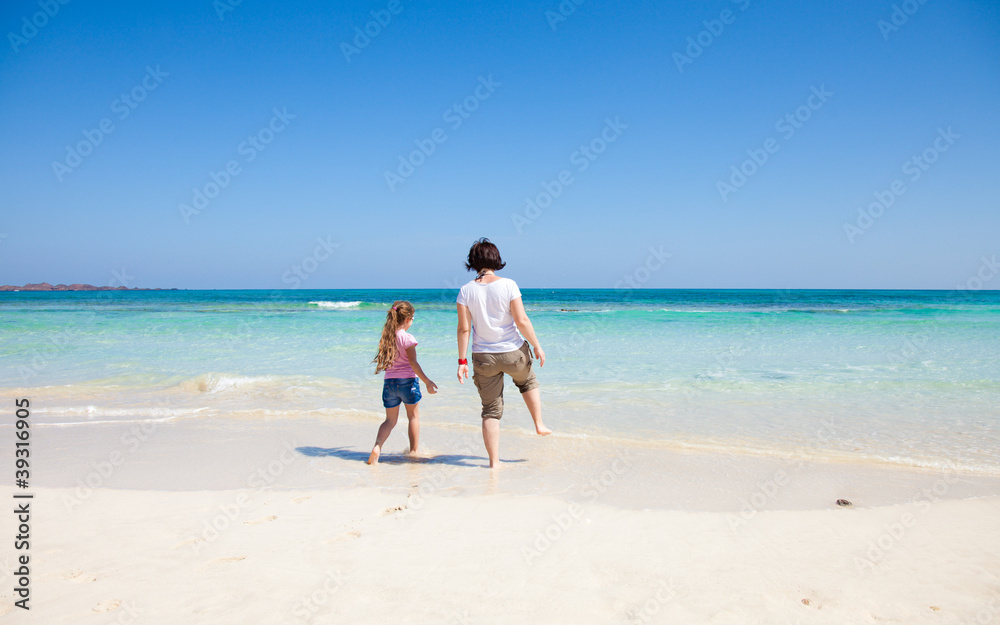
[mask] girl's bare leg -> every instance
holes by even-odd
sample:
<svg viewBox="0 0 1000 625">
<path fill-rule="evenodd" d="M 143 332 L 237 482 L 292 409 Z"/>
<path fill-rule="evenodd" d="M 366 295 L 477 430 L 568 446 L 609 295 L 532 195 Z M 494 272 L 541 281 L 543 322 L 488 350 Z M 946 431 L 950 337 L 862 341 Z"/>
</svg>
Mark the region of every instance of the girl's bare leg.
<svg viewBox="0 0 1000 625">
<path fill-rule="evenodd" d="M 531 416 L 535 426 L 537 434 L 544 436 L 552 433 L 552 430 L 546 427 L 542 421 L 541 412 L 541 408 L 540 389 L 536 388 L 521 394 Z"/>
<path fill-rule="evenodd" d="M 369 465 L 377 463 L 381 452 L 381 447 L 387 439 L 397 422 L 399 410 L 398 406 L 391 408 L 386 408 L 386 418 L 379 428 L 375 444 L 367 461 Z"/>
<path fill-rule="evenodd" d="M 498 464 L 499 444 L 499 419 L 489 418 L 482 418 L 482 431 L 484 441 L 489 458 L 489 464 L 490 468 L 497 468 Z"/>
<path fill-rule="evenodd" d="M 418 452 L 420 422 L 419 419 L 419 404 L 413 404 L 411 405 L 405 405 L 406 412 L 408 420 L 408 434 L 410 446 L 409 453 L 414 454 Z"/>
</svg>

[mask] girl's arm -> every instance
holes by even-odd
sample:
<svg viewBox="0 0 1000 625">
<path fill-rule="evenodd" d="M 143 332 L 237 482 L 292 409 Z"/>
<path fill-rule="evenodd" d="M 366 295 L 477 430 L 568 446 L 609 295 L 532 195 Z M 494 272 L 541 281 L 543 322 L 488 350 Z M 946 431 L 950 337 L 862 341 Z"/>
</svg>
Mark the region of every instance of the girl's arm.
<svg viewBox="0 0 1000 625">
<path fill-rule="evenodd" d="M 407 355 L 411 366 L 417 375 L 425 384 L 429 393 L 434 395 L 437 391 L 437 385 L 427 377 L 417 361 L 416 350 L 416 346 L 411 346 L 406 349 Z"/>
<path fill-rule="evenodd" d="M 545 358 L 545 354 L 540 345 L 534 331 L 533 326 L 524 309 L 522 298 L 511 299 L 511 314 L 517 328 L 525 339 L 530 343 L 539 362 L 539 366 L 544 366 Z"/>
<path fill-rule="evenodd" d="M 472 326 L 471 313 L 467 306 L 457 303 L 458 321 L 457 338 L 459 359 L 465 359 L 467 354 L 469 338 Z M 464 384 L 464 379 L 468 379 L 468 365 L 459 365 L 457 374 L 460 383 Z"/>
</svg>

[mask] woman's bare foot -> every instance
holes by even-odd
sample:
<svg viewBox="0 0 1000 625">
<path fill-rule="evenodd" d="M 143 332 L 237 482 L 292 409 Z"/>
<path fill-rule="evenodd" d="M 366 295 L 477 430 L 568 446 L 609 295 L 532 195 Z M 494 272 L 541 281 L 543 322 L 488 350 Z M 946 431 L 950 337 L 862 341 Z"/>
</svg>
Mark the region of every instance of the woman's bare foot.
<svg viewBox="0 0 1000 625">
<path fill-rule="evenodd" d="M 543 424 L 539 423 L 540 424 L 536 424 L 536 433 L 541 436 L 545 436 L 551 434 L 552 430 L 548 428 Z"/>
<path fill-rule="evenodd" d="M 377 463 L 380 455 L 380 446 L 376 445 L 373 449 L 366 463 L 366 464 L 371 465 Z"/>
<path fill-rule="evenodd" d="M 416 460 L 423 460 L 429 457 L 425 451 L 415 450 L 412 449 L 405 452 L 405 455 L 410 458 Z"/>
</svg>

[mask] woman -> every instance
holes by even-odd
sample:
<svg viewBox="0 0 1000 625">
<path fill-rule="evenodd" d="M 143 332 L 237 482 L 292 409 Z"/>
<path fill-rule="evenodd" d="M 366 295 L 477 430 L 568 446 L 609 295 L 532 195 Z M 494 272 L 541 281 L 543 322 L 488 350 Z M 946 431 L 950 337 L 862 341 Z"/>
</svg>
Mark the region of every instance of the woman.
<svg viewBox="0 0 1000 625">
<path fill-rule="evenodd" d="M 459 357 L 458 378 L 461 384 L 468 378 L 468 363 L 466 359 L 470 333 L 472 337 L 473 378 L 482 402 L 482 430 L 491 468 L 497 468 L 499 443 L 499 421 L 503 412 L 503 375 L 508 374 L 521 393 L 539 435 L 547 435 L 552 432 L 542 423 L 539 385 L 532 367 L 532 358 L 528 343 L 533 347 L 540 366 L 544 366 L 545 356 L 524 309 L 520 291 L 513 280 L 496 276 L 495 271 L 501 270 L 505 265 L 496 246 L 483 237 L 471 247 L 466 264 L 467 270 L 477 271 L 477 277 L 462 287 L 457 298 L 458 326 L 457 336 Z"/>
</svg>

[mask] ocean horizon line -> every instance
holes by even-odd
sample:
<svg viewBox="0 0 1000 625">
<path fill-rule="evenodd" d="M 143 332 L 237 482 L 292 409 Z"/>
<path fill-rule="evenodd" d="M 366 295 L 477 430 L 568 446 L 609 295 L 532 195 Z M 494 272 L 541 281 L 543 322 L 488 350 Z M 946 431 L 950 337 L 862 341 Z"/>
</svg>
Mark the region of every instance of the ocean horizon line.
<svg viewBox="0 0 1000 625">
<path fill-rule="evenodd" d="M 775 287 L 637 287 L 633 288 L 552 286 L 519 286 L 520 290 L 537 291 L 557 290 L 568 291 L 596 291 L 628 293 L 633 292 L 757 292 L 849 292 L 854 293 L 879 292 L 920 293 L 930 292 L 939 293 L 1000 293 L 1000 287 L 975 289 L 963 288 L 899 288 L 841 287 L 834 288 L 812 287 L 781 288 Z M 238 288 L 234 287 L 216 288 L 148 287 L 130 287 L 126 289 L 33 290 L 29 289 L 3 290 L 0 294 L 7 293 L 136 293 L 192 291 L 197 292 L 280 292 L 284 293 L 318 291 L 457 291 L 461 287 L 329 287 L 307 288 Z"/>
</svg>

